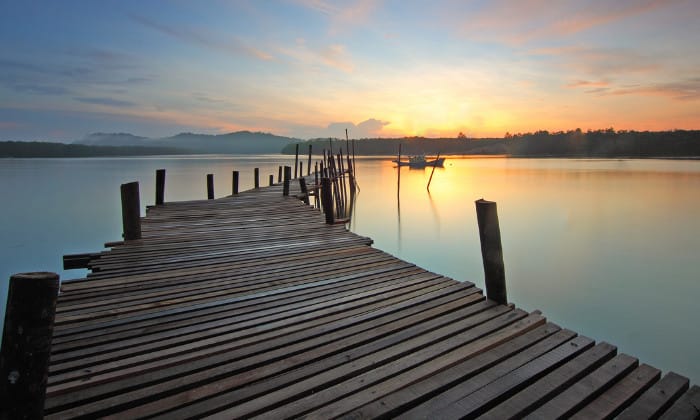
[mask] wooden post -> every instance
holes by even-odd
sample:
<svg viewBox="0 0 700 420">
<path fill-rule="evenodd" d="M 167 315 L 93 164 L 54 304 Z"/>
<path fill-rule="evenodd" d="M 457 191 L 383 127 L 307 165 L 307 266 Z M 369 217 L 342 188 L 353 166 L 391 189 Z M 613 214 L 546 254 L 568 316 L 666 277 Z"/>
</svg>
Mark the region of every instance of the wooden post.
<svg viewBox="0 0 700 420">
<path fill-rule="evenodd" d="M 140 201 L 139 190 L 139 186 L 138 182 L 130 182 L 132 183 L 122 184 L 120 188 L 121 194 L 122 217 L 123 227 L 123 236 L 124 240 L 136 240 L 141 239 Z"/>
<path fill-rule="evenodd" d="M 156 181 L 155 204 L 160 205 L 164 204 L 164 199 L 165 177 L 165 169 L 156 169 Z"/>
<path fill-rule="evenodd" d="M 507 304 L 507 298 L 503 257 L 502 248 L 496 202 L 492 202 L 481 199 L 475 202 L 483 262 L 485 274 L 485 282 L 487 298 L 493 300 L 500 304 Z"/>
<path fill-rule="evenodd" d="M 318 184 L 319 186 L 319 166 L 318 162 L 315 163 L 314 178 L 314 196 L 315 206 L 316 208 L 320 208 L 320 204 L 319 189 Z"/>
<path fill-rule="evenodd" d="M 334 214 L 333 199 L 332 184 L 330 178 L 325 177 L 321 179 L 321 190 L 323 211 L 325 215 L 326 223 L 329 224 L 334 224 Z"/>
<path fill-rule="evenodd" d="M 43 417 L 52 336 L 54 325 L 56 302 L 59 289 L 59 277 L 56 273 L 39 272 L 12 275 L 10 279 L 0 359 L 0 419 L 39 419 Z"/>
<path fill-rule="evenodd" d="M 207 198 L 210 199 L 214 199 L 214 185 L 213 174 L 208 174 L 206 175 L 207 185 Z"/>
<path fill-rule="evenodd" d="M 299 178 L 300 189 L 302 194 L 302 200 L 303 200 L 305 204 L 309 205 L 310 203 L 309 198 L 308 191 L 305 178 L 303 176 Z"/>
<path fill-rule="evenodd" d="M 255 189 L 259 189 L 260 185 L 259 184 L 259 168 L 254 168 L 254 187 Z"/>
<path fill-rule="evenodd" d="M 281 166 L 279 166 L 278 171 L 278 176 L 277 181 L 278 183 L 282 181 L 283 167 Z"/>
<path fill-rule="evenodd" d="M 429 192 L 429 189 L 432 179 L 435 169 L 438 163 L 440 157 L 440 153 L 438 152 L 437 156 L 434 162 L 430 177 L 429 176 L 429 181 L 427 185 L 427 189 Z"/>
<path fill-rule="evenodd" d="M 274 175 L 270 174 L 269 177 L 269 186 L 272 186 L 274 183 Z"/>
<path fill-rule="evenodd" d="M 236 196 L 239 192 L 239 171 L 233 171 L 232 174 L 232 194 Z"/>
<path fill-rule="evenodd" d="M 309 144 L 308 153 L 307 172 L 307 176 L 310 175 L 311 168 L 312 154 L 312 146 L 313 145 Z"/>
<path fill-rule="evenodd" d="M 287 196 L 289 195 L 289 191 L 291 174 L 291 167 L 287 166 L 284 166 L 284 178 L 283 183 L 284 181 L 283 188 L 283 196 Z"/>
<path fill-rule="evenodd" d="M 299 176 L 302 177 L 303 175 L 303 161 L 300 161 L 299 164 Z"/>
<path fill-rule="evenodd" d="M 294 174 L 294 178 L 297 178 L 298 176 L 298 172 L 299 152 L 299 145 L 297 142 L 295 149 L 295 155 Z"/>
</svg>

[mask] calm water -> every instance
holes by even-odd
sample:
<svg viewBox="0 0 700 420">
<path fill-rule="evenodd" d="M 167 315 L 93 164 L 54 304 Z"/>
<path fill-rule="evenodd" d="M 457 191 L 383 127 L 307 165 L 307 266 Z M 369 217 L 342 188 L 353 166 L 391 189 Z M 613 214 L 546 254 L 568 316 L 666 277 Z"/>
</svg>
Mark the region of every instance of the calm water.
<svg viewBox="0 0 700 420">
<path fill-rule="evenodd" d="M 461 280 L 471 281 L 483 288 L 483 277 L 474 202 L 481 197 L 498 202 L 509 299 L 527 310 L 541 309 L 550 320 L 598 340 L 605 340 L 663 370 L 675 370 L 700 383 L 700 367 L 693 361 L 700 342 L 700 327 L 694 318 L 700 291 L 697 260 L 700 255 L 700 161 L 637 160 L 569 160 L 557 159 L 455 158 L 446 160 L 446 167 L 435 171 L 429 194 L 425 189 L 431 170 L 401 169 L 401 186 L 397 191 L 397 171 L 387 159 L 365 158 L 357 161 L 360 191 L 350 226 L 353 231 L 374 238 L 375 246 L 428 269 Z M 100 251 L 104 242 L 120 239 L 119 184 L 135 180 L 140 181 L 142 205 L 153 204 L 154 169 L 167 168 L 166 201 L 205 198 L 205 174 L 214 173 L 216 197 L 230 194 L 232 169 L 241 171 L 241 189 L 251 188 L 253 168 L 259 166 L 263 185 L 267 184 L 267 174 L 277 174 L 278 165 L 292 163 L 293 158 L 278 155 L 246 157 L 209 156 L 137 158 L 0 160 L 0 193 L 4 199 L 0 224 L 0 277 L 5 279 L 15 272 L 43 270 L 57 271 L 63 279 L 84 276 L 85 270 L 62 272 L 62 254 Z M 6 300 L 6 285 L 3 281 L 2 302 Z"/>
</svg>

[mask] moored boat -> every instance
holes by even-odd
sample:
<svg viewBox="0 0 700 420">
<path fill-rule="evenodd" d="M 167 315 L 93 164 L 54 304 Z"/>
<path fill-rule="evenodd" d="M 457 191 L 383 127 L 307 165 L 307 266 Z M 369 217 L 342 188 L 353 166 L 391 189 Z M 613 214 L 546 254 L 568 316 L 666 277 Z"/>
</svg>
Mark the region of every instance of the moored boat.
<svg viewBox="0 0 700 420">
<path fill-rule="evenodd" d="M 430 167 L 434 166 L 443 167 L 445 158 L 439 157 L 435 159 L 429 159 L 424 155 L 416 155 L 412 156 L 408 156 L 408 160 L 393 160 L 392 162 L 397 164 L 399 166 L 407 166 L 413 168 L 421 168 Z"/>
</svg>

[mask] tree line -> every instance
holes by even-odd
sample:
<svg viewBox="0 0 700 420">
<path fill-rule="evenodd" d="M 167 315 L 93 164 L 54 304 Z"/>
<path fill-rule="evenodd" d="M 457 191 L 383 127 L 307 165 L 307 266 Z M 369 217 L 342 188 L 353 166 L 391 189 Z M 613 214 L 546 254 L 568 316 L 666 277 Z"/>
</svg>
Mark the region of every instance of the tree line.
<svg viewBox="0 0 700 420">
<path fill-rule="evenodd" d="M 5 141 L 0 143 L 0 158 L 34 158 L 43 157 L 47 158 L 62 157 L 95 157 L 128 156 L 162 155 L 183 154 L 189 153 L 181 149 L 166 147 L 132 146 L 93 146 L 77 144 L 71 144 L 44 142 L 29 142 Z"/>
<path fill-rule="evenodd" d="M 583 131 L 579 129 L 566 131 L 550 132 L 544 130 L 533 132 L 512 134 L 508 133 L 502 138 L 487 138 L 477 139 L 460 136 L 456 138 L 428 138 L 418 137 L 362 139 L 355 141 L 355 155 L 396 155 L 400 143 L 404 155 L 426 154 L 433 155 L 440 153 L 444 155 L 506 155 L 516 157 L 700 157 L 700 130 L 679 130 L 652 132 L 640 131 L 616 130 L 609 128 L 607 129 Z M 344 151 L 348 148 L 344 139 L 315 139 L 299 143 L 304 154 L 310 144 L 316 154 L 333 146 L 335 154 L 341 147 Z M 283 149 L 282 153 L 290 154 L 295 152 L 295 144 L 290 144 Z"/>
</svg>

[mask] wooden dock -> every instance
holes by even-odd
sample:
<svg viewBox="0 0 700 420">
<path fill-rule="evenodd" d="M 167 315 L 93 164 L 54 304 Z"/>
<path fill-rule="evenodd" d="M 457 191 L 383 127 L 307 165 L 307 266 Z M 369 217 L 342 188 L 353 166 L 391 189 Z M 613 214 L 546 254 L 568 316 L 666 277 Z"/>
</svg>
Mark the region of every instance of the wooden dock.
<svg viewBox="0 0 700 420">
<path fill-rule="evenodd" d="M 281 184 L 219 199 L 171 203 L 150 207 L 142 221 L 142 239 L 113 245 L 110 250 L 89 256 L 91 272 L 87 278 L 63 282 L 57 304 L 44 413 L 47 418 L 269 418 L 473 418 L 612 418 L 698 418 L 700 389 L 678 374 L 661 372 L 631 356 L 617 353 L 614 345 L 594 341 L 547 321 L 540 312 L 528 313 L 511 305 L 501 305 L 486 299 L 478 288 L 425 270 L 371 247 L 372 240 L 347 231 L 343 224 L 326 224 L 322 213 L 291 195 L 284 198 Z"/>
</svg>

